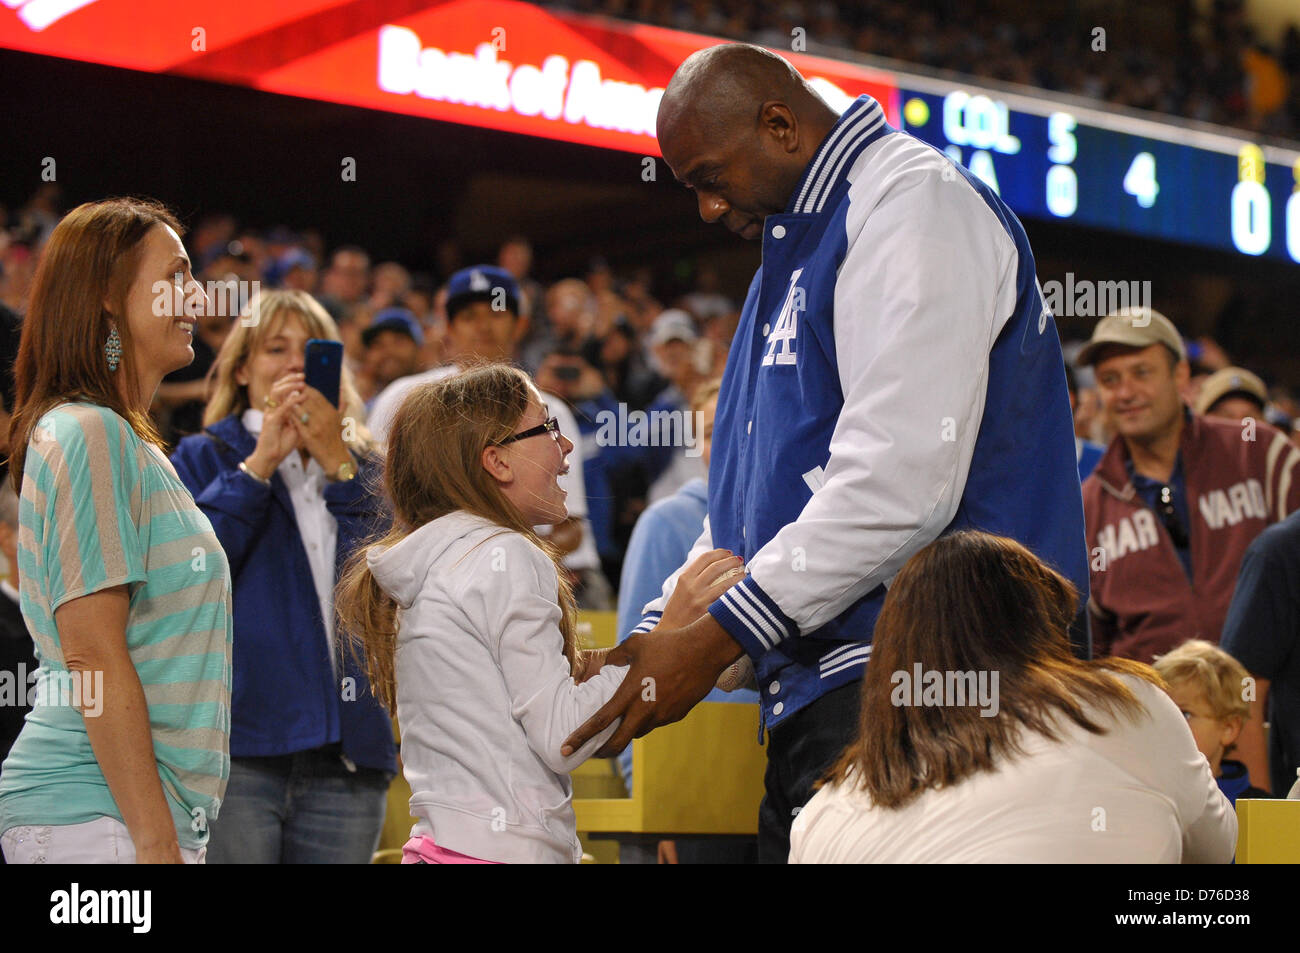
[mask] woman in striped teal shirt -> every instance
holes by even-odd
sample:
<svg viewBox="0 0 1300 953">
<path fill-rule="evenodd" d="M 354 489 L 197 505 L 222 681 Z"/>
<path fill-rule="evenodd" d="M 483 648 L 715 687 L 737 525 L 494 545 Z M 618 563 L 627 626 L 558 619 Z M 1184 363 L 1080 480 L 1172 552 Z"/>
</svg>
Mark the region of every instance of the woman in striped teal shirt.
<svg viewBox="0 0 1300 953">
<path fill-rule="evenodd" d="M 146 201 L 118 199 L 79 206 L 52 233 L 37 273 L 15 367 L 17 403 L 10 430 L 13 480 L 21 495 L 18 565 L 22 609 L 40 664 L 32 690 L 34 706 L 0 773 L 0 846 L 9 862 L 202 862 L 209 819 L 216 816 L 229 773 L 231 614 L 229 568 L 217 538 L 165 456 L 147 412 L 162 376 L 192 362 L 193 314 L 208 304 L 191 273 L 177 221 L 162 207 Z"/>
</svg>

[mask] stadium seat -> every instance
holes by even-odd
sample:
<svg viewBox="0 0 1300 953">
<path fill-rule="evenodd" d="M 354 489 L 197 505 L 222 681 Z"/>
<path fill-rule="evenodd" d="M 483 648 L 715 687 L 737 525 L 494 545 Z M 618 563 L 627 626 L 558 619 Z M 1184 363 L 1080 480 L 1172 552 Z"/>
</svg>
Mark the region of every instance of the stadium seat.
<svg viewBox="0 0 1300 953">
<path fill-rule="evenodd" d="M 575 798 L 578 831 L 590 834 L 669 838 L 684 835 L 754 835 L 757 831 L 758 807 L 763 795 L 763 777 L 766 764 L 765 748 L 758 743 L 758 706 L 703 702 L 695 707 L 682 721 L 658 729 L 633 742 L 633 790 L 630 798 Z"/>
<path fill-rule="evenodd" d="M 1238 799 L 1236 805 L 1238 820 L 1238 834 L 1236 861 L 1240 864 L 1300 864 L 1300 800 Z"/>
</svg>

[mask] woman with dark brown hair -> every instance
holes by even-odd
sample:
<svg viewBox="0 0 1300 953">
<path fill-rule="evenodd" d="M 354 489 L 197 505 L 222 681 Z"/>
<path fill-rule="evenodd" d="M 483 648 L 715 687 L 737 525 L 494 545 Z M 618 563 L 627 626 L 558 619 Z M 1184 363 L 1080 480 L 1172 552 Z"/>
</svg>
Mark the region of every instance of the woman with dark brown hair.
<svg viewBox="0 0 1300 953">
<path fill-rule="evenodd" d="M 893 582 L 875 628 L 872 655 L 863 681 L 859 733 L 794 824 L 790 862 L 1230 862 L 1237 824 L 1182 716 L 1149 666 L 1115 657 L 1087 663 L 1071 656 L 1067 631 L 1078 601 L 1072 585 L 1014 540 L 975 531 L 942 536 L 910 559 Z"/>
<path fill-rule="evenodd" d="M 164 375 L 191 362 L 194 319 L 208 304 L 191 271 L 176 219 L 150 200 L 116 199 L 79 206 L 54 229 L 37 272 L 15 367 L 16 404 L 10 427 L 11 474 L 22 499 L 18 557 L 22 611 L 39 659 L 32 710 L 0 773 L 0 843 L 9 862 L 58 863 L 202 862 L 209 819 L 216 816 L 228 777 L 231 667 L 231 598 L 229 566 L 216 535 L 162 451 L 147 411 Z"/>
</svg>

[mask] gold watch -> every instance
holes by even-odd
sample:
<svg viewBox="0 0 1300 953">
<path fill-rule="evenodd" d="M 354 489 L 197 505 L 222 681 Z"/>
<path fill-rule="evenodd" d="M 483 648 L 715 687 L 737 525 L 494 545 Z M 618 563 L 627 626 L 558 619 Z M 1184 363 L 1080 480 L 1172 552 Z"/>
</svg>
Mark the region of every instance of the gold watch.
<svg viewBox="0 0 1300 953">
<path fill-rule="evenodd" d="M 355 478 L 357 474 L 357 467 L 355 462 L 351 458 L 340 465 L 331 478 L 334 482 L 344 482 L 349 481 Z"/>
</svg>

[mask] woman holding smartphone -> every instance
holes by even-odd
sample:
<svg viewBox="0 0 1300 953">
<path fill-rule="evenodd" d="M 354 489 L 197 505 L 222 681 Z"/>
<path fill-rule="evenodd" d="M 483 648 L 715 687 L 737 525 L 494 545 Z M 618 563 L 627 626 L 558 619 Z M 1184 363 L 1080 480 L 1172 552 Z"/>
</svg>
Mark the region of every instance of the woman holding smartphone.
<svg viewBox="0 0 1300 953">
<path fill-rule="evenodd" d="M 229 566 L 213 529 L 166 458 L 147 411 L 163 376 L 192 362 L 195 316 L 207 303 L 192 275 L 178 222 L 164 207 L 146 200 L 114 199 L 79 206 L 55 227 L 38 268 L 15 367 L 16 401 L 10 426 L 11 476 L 21 498 L 18 561 L 21 608 L 39 660 L 35 702 L 0 774 L 0 844 L 9 863 L 202 863 L 210 821 L 220 808 L 229 770 L 231 595 Z"/>
<path fill-rule="evenodd" d="M 213 368 L 214 392 L 204 412 L 205 431 L 182 440 L 171 459 L 225 548 L 233 574 L 235 638 L 231 741 L 231 778 L 220 820 L 212 826 L 209 860 L 214 863 L 366 863 L 371 857 L 382 827 L 387 788 L 396 766 L 391 720 L 372 694 L 364 672 L 335 647 L 333 595 L 339 569 L 361 541 L 388 521 L 382 500 L 372 491 L 375 467 L 360 401 L 349 373 L 339 365 L 339 408 L 306 381 L 305 356 L 309 339 L 339 341 L 338 329 L 323 308 L 305 291 L 271 291 L 254 300 L 226 339 Z"/>
</svg>

